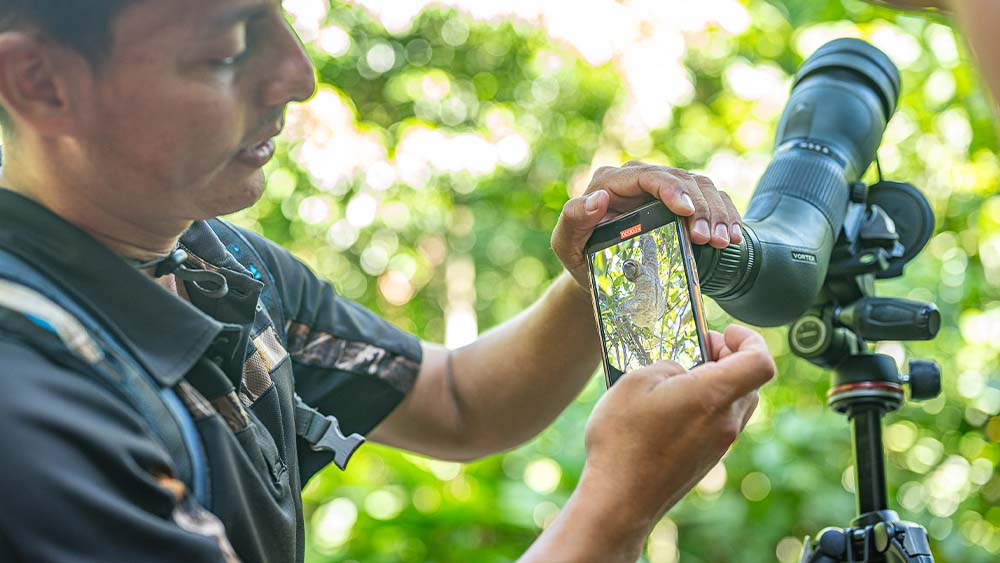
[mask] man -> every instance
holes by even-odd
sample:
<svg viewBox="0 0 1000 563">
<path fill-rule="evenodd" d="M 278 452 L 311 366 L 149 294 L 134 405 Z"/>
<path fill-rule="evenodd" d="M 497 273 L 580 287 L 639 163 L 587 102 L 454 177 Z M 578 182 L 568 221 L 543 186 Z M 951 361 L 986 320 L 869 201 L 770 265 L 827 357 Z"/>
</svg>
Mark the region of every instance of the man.
<svg viewBox="0 0 1000 563">
<path fill-rule="evenodd" d="M 0 241 L 16 249 L 102 322 L 156 382 L 175 390 L 193 416 L 209 467 L 212 494 L 203 511 L 177 476 L 177 467 L 136 408 L 66 362 L 54 361 L 15 335 L 0 332 L 0 445 L 4 458 L 0 480 L 0 561 L 292 562 L 304 558 L 300 485 L 331 458 L 296 441 L 293 394 L 373 441 L 444 459 L 469 460 L 513 447 L 543 430 L 581 389 L 600 358 L 582 246 L 600 220 L 657 196 L 680 215 L 692 216 L 694 242 L 721 247 L 741 237 L 735 208 L 706 178 L 639 163 L 598 170 L 586 196 L 569 200 L 552 235 L 552 245 L 568 271 L 526 312 L 457 351 L 418 341 L 335 294 L 288 253 L 253 233 L 241 233 L 259 253 L 272 279 L 239 265 L 205 220 L 253 205 L 265 186 L 260 168 L 271 158 L 287 104 L 309 98 L 315 86 L 312 66 L 282 15 L 279 0 L 0 0 L 0 106 L 4 111 L 4 165 L 0 195 Z M 774 365 L 759 334 L 736 326 L 712 335 L 715 360 L 690 372 L 668 361 L 628 374 L 598 403 L 586 431 L 587 462 L 576 493 L 521 561 L 635 561 L 651 527 L 721 458 L 757 405 L 757 388 L 773 376 Z M 191 255 L 184 268 L 159 270 L 179 246 Z M 277 309 L 261 306 L 261 286 L 276 294 Z M 190 273 L 226 280 L 228 293 Z"/>
</svg>

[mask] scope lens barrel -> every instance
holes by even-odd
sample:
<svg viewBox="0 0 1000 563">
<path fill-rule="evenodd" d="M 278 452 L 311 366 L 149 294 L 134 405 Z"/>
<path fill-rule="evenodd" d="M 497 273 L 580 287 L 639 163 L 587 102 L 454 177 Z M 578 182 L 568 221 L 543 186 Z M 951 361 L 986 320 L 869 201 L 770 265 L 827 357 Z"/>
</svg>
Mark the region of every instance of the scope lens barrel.
<svg viewBox="0 0 1000 563">
<path fill-rule="evenodd" d="M 874 159 L 888 120 L 894 112 L 900 89 L 899 72 L 886 55 L 863 40 L 837 39 L 820 48 L 804 62 L 796 75 L 790 98 L 778 124 L 774 157 L 759 182 L 743 220 L 750 235 L 741 244 L 722 251 L 703 246 L 698 261 L 704 291 L 736 318 L 758 326 L 776 326 L 792 322 L 814 304 L 824 281 L 834 243 L 841 230 L 849 203 L 850 185 L 859 180 Z M 736 257 L 741 261 L 737 268 L 727 263 Z"/>
<path fill-rule="evenodd" d="M 808 58 L 797 73 L 791 95 L 777 128 L 774 159 L 759 184 L 752 201 L 765 200 L 770 193 L 787 194 L 812 202 L 825 217 L 835 232 L 841 227 L 849 196 L 848 186 L 859 179 L 874 159 L 887 123 L 895 109 L 900 87 L 899 72 L 886 55 L 868 43 L 855 39 L 838 39 L 824 45 Z M 752 203 L 746 218 L 753 220 L 765 206 Z"/>
</svg>

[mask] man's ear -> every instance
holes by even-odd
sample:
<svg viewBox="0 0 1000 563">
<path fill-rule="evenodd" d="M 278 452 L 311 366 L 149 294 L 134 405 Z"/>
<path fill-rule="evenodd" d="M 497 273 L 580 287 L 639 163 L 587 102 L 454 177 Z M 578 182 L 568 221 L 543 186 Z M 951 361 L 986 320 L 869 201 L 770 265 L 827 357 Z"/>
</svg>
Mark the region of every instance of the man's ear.
<svg viewBox="0 0 1000 563">
<path fill-rule="evenodd" d="M 74 113 L 75 105 L 70 95 L 71 85 L 75 82 L 65 64 L 68 60 L 65 48 L 43 40 L 26 33 L 16 32 L 0 32 L 0 104 L 10 116 L 16 127 L 27 127 L 45 135 L 56 135 L 71 134 L 77 125 Z"/>
</svg>

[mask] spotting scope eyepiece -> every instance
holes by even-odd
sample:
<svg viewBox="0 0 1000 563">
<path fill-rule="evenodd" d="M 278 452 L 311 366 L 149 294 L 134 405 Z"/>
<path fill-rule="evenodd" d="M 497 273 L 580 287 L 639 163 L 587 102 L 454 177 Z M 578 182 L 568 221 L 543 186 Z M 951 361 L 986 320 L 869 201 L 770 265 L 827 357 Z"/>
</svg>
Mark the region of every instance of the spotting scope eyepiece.
<svg viewBox="0 0 1000 563">
<path fill-rule="evenodd" d="M 899 70 L 884 53 L 864 41 L 847 38 L 828 42 L 805 61 L 796 75 L 791 94 L 777 129 L 774 157 L 760 180 L 744 216 L 743 242 L 721 250 L 700 246 L 697 261 L 703 292 L 716 300 L 726 312 L 749 324 L 764 327 L 791 323 L 815 303 L 823 285 L 833 249 L 844 224 L 852 194 L 852 188 L 873 162 L 885 128 L 896 107 L 900 89 Z"/>
</svg>

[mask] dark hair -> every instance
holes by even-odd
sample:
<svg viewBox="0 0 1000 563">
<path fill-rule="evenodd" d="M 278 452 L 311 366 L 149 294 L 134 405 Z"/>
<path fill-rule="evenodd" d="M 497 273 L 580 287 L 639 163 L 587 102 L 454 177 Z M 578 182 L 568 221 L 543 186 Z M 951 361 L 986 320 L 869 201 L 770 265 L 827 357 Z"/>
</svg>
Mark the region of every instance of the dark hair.
<svg viewBox="0 0 1000 563">
<path fill-rule="evenodd" d="M 0 31 L 31 30 L 78 52 L 95 68 L 100 66 L 109 55 L 113 44 L 112 23 L 123 8 L 138 0 L 0 0 Z M 7 131 L 12 131 L 12 122 L 7 111 L 0 106 L 0 127 Z"/>
<path fill-rule="evenodd" d="M 123 8 L 136 0 L 0 0 L 0 31 L 21 29 L 34 30 L 49 38 L 77 51 L 93 64 L 98 65 L 109 55 L 113 42 L 111 29 L 113 21 Z"/>
</svg>

